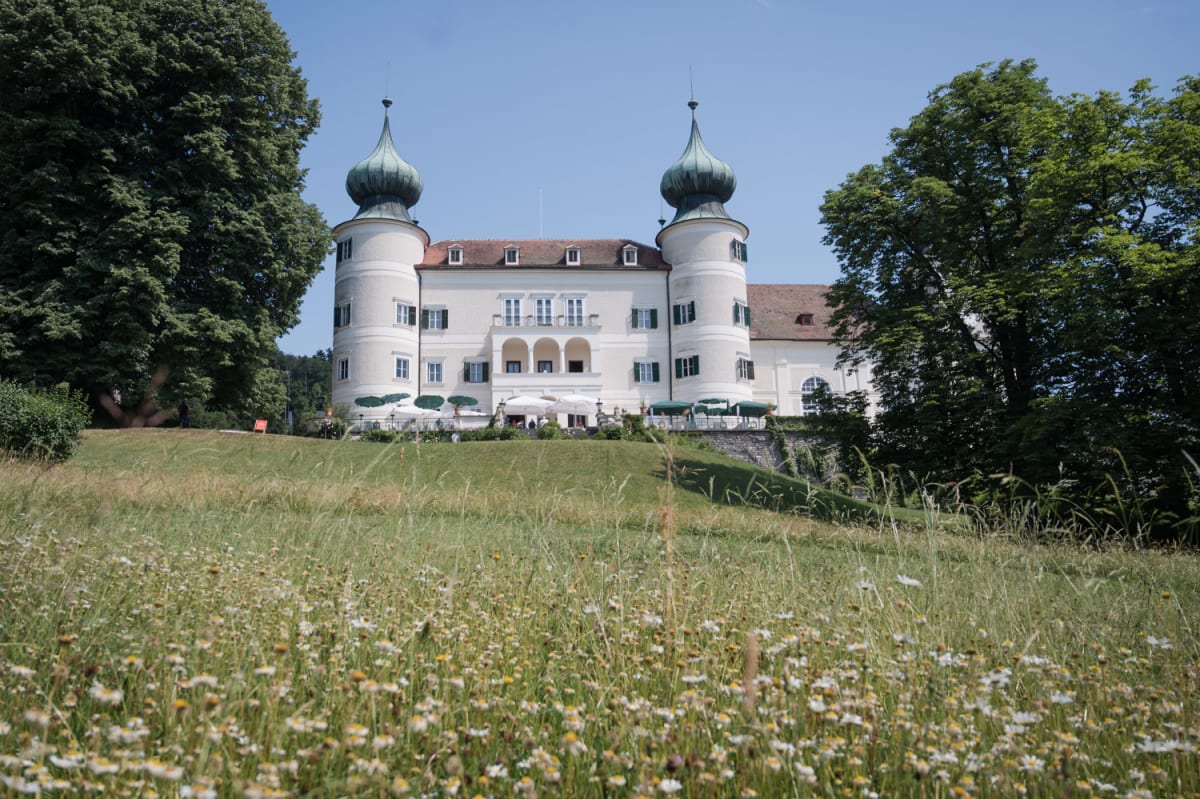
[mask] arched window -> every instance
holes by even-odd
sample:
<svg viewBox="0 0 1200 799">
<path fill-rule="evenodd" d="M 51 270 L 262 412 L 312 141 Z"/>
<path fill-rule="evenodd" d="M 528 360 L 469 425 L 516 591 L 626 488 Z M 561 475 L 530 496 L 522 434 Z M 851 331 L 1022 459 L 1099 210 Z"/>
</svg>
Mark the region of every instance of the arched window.
<svg viewBox="0 0 1200 799">
<path fill-rule="evenodd" d="M 821 377 L 813 376 L 806 379 L 802 385 L 801 390 L 801 411 L 802 415 L 809 415 L 817 412 L 816 401 L 816 395 L 822 391 L 827 393 L 831 390 L 829 383 Z"/>
</svg>

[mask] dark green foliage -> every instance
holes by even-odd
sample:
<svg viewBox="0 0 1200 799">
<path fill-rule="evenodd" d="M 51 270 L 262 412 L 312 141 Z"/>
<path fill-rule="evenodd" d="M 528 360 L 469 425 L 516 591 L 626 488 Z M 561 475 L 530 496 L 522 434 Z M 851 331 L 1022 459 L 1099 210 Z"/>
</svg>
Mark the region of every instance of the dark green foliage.
<svg viewBox="0 0 1200 799">
<path fill-rule="evenodd" d="M 279 389 L 260 377 L 275 355 L 274 339 L 297 322 L 299 303 L 329 248 L 328 229 L 316 208 L 300 200 L 303 178 L 298 154 L 318 122 L 317 103 L 309 99 L 286 38 L 258 0 L 0 0 L 0 371 L 39 385 L 66 381 L 94 402 L 110 394 L 132 409 L 153 392 L 172 404 L 184 397 L 243 419 L 263 416 Z M 167 374 L 159 392 L 152 379 L 161 368 Z"/>
<path fill-rule="evenodd" d="M 1184 453 L 1200 451 L 1200 323 L 1194 310 L 1200 298 L 1200 251 L 1195 226 L 1200 214 L 1200 80 L 1185 77 L 1169 100 L 1154 96 L 1146 81 L 1134 86 L 1127 101 L 1112 93 L 1054 98 L 1031 62 L 1008 62 L 963 73 L 931 93 L 928 107 L 891 135 L 892 151 L 879 163 L 864 167 L 826 195 L 822 210 L 827 236 L 843 267 L 831 293 L 837 330 L 851 361 L 871 360 L 881 403 L 871 442 L 877 461 L 943 484 L 989 474 L 1014 474 L 1029 486 L 1060 485 L 1067 498 L 1082 507 L 1098 507 L 1114 496 L 1139 498 L 1159 524 L 1186 517 L 1197 496 Z"/>
<path fill-rule="evenodd" d="M 461 435 L 461 441 L 484 441 L 511 440 L 523 437 L 523 433 L 521 429 L 515 426 L 490 424 L 482 429 L 463 431 Z"/>
<path fill-rule="evenodd" d="M 615 424 L 608 424 L 599 429 L 596 434 L 595 438 L 605 440 L 622 440 L 624 429 L 621 425 Z"/>
<path fill-rule="evenodd" d="M 319 427 L 324 419 L 331 385 L 331 368 L 332 350 L 324 349 L 311 356 L 299 356 L 281 353 L 277 353 L 274 367 L 282 373 L 281 378 L 286 384 L 288 408 L 291 413 L 291 432 L 300 435 L 308 435 L 310 428 Z M 288 430 L 286 423 L 277 429 Z"/>
<path fill-rule="evenodd" d="M 362 441 L 378 443 L 391 443 L 397 440 L 397 432 L 383 429 L 371 429 L 363 432 L 360 437 Z"/>
<path fill-rule="evenodd" d="M 83 396 L 62 386 L 49 391 L 28 389 L 8 380 L 0 380 L 0 449 L 9 455 L 25 458 L 58 462 L 68 460 L 76 451 L 80 443 L 80 434 L 92 418 Z"/>
<path fill-rule="evenodd" d="M 558 422 L 554 420 L 549 420 L 537 428 L 536 435 L 539 440 L 546 440 L 567 438 L 568 436 L 562 429 Z"/>
<path fill-rule="evenodd" d="M 666 432 L 655 428 L 645 426 L 645 416 L 635 414 L 627 414 L 622 420 L 625 440 L 631 441 L 652 442 L 660 443 L 665 441 L 667 437 Z"/>
</svg>

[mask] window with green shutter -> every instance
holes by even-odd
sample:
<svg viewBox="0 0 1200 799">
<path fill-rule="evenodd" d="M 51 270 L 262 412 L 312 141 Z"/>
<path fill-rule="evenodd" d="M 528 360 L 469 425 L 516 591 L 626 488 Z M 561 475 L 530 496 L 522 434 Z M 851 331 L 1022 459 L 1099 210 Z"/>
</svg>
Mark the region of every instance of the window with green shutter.
<svg viewBox="0 0 1200 799">
<path fill-rule="evenodd" d="M 680 379 L 695 376 L 699 374 L 699 355 L 693 355 L 675 359 L 675 376 Z"/>
<path fill-rule="evenodd" d="M 690 323 L 694 321 L 696 317 L 694 300 L 689 302 L 677 304 L 673 306 L 673 320 L 676 325 L 681 325 Z"/>
<path fill-rule="evenodd" d="M 634 382 L 639 383 L 655 383 L 660 382 L 660 368 L 658 362 L 635 362 L 633 372 Z"/>
<path fill-rule="evenodd" d="M 750 310 L 746 303 L 739 301 L 735 301 L 733 305 L 733 323 L 737 325 L 750 326 Z"/>
<path fill-rule="evenodd" d="M 657 308 L 634 308 L 632 312 L 631 320 L 632 328 L 641 330 L 650 329 L 657 329 Z"/>
</svg>

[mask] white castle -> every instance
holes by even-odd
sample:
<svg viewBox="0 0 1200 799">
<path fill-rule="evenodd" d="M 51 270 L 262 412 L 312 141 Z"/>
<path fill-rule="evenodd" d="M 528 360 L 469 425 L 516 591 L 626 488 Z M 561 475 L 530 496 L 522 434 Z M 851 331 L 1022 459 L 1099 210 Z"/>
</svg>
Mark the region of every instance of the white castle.
<svg viewBox="0 0 1200 799">
<path fill-rule="evenodd" d="M 772 408 L 781 415 L 811 413 L 813 393 L 823 387 L 836 394 L 870 387 L 868 371 L 839 369 L 830 336 L 824 285 L 747 284 L 748 227 L 725 212 L 737 184 L 733 169 L 708 151 L 699 133 L 693 99 L 691 134 L 683 154 L 661 176 L 661 195 L 676 212 L 670 221 L 662 220 L 653 246 L 632 239 L 442 240 L 436 242 L 409 216 L 424 187 L 419 173 L 395 150 L 384 100 L 384 125 L 375 149 L 347 173 L 346 189 L 359 211 L 335 228 L 336 264 L 333 352 L 333 402 L 351 407 L 355 422 L 366 426 L 395 424 L 398 396 L 470 397 L 486 417 L 500 412 L 521 421 L 528 414 L 509 399 L 573 396 L 595 398 L 596 408 L 578 408 L 557 418 L 565 426 L 592 426 L 604 415 L 720 399 L 731 407 Z M 384 404 L 356 402 L 365 397 L 381 398 Z"/>
</svg>

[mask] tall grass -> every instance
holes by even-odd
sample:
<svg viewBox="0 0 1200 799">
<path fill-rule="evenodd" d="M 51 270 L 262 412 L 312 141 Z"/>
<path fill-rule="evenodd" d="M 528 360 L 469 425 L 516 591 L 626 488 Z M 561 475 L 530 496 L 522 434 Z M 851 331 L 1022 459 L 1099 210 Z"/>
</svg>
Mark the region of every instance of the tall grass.
<svg viewBox="0 0 1200 799">
<path fill-rule="evenodd" d="M 613 442 L 506 442 L 408 447 L 142 431 L 90 434 L 77 461 L 52 468 L 5 464 L 0 484 L 0 789 L 9 794 L 45 792 L 180 796 L 647 796 L 948 795 L 1160 796 L 1200 794 L 1196 610 L 1200 605 L 1200 573 L 1192 556 L 1020 544 L 868 516 L 852 523 L 711 502 L 701 487 L 695 453 Z"/>
</svg>

